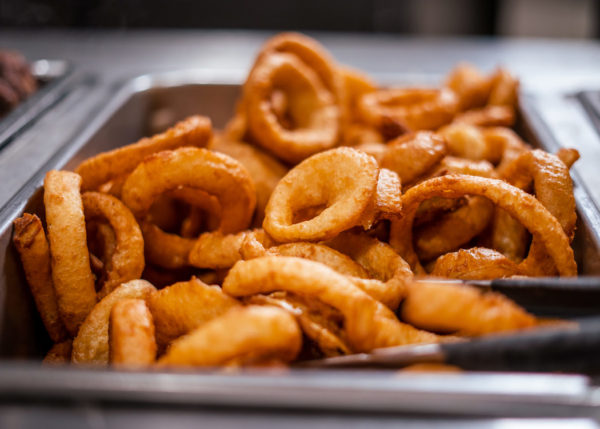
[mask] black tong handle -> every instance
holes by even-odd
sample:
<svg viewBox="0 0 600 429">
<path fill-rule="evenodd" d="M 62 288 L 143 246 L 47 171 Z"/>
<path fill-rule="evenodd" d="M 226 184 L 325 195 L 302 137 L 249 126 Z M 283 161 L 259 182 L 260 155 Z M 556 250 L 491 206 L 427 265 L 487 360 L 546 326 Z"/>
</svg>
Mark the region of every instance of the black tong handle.
<svg viewBox="0 0 600 429">
<path fill-rule="evenodd" d="M 445 362 L 470 370 L 532 371 L 537 372 L 551 371 L 595 373 L 600 371 L 600 319 L 596 318 L 593 320 L 583 321 L 575 328 L 550 328 L 517 334 L 492 336 L 461 343 L 445 343 L 440 345 L 445 357 Z"/>
</svg>

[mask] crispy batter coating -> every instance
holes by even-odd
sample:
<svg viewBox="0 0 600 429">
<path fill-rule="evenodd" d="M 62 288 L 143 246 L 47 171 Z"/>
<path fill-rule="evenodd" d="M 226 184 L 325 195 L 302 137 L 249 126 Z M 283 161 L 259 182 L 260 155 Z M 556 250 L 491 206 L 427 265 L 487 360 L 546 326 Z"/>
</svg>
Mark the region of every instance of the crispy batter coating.
<svg viewBox="0 0 600 429">
<path fill-rule="evenodd" d="M 109 355 L 111 364 L 123 368 L 136 368 L 148 366 L 156 360 L 157 347 L 155 337 L 155 331 L 152 316 L 144 300 L 140 299 L 124 299 L 114 304 L 110 313 L 109 326 Z"/>
<path fill-rule="evenodd" d="M 416 343 L 437 342 L 436 336 L 400 322 L 390 310 L 357 287 L 344 276 L 319 263 L 298 258 L 274 256 L 258 258 L 247 261 L 240 261 L 231 269 L 223 284 L 223 291 L 233 296 L 248 296 L 260 293 L 269 293 L 275 291 L 286 291 L 299 295 L 319 300 L 339 310 L 344 316 L 344 328 L 349 345 L 356 352 L 369 351 L 375 348 L 397 345 Z"/>
<path fill-rule="evenodd" d="M 206 367 L 224 365 L 234 362 L 236 366 L 242 366 L 250 362 L 254 364 L 267 360 L 277 359 L 283 362 L 288 362 L 294 359 L 300 350 L 302 341 L 301 333 L 297 323 L 293 316 L 286 311 L 275 307 L 257 306 L 250 306 L 231 310 L 225 314 L 203 325 L 172 343 L 167 352 L 159 361 L 159 366 L 193 366 Z"/>
<path fill-rule="evenodd" d="M 145 265 L 144 254 L 144 241 L 138 224 L 131 212 L 123 203 L 114 197 L 96 192 L 86 192 L 82 196 L 85 217 L 87 221 L 98 219 L 107 220 L 114 233 L 115 238 L 114 249 L 110 257 L 104 283 L 99 293 L 100 298 L 104 296 L 121 284 L 141 277 Z"/>
<path fill-rule="evenodd" d="M 84 161 L 76 168 L 76 172 L 82 177 L 82 187 L 83 191 L 96 189 L 105 183 L 129 173 L 135 169 L 138 164 L 148 156 L 161 151 L 170 150 L 185 146 L 192 146 L 201 147 L 206 146 L 212 135 L 211 120 L 206 117 L 197 115 L 187 118 L 165 132 L 149 138 L 144 138 L 135 143 L 102 153 Z"/>
<path fill-rule="evenodd" d="M 50 249 L 52 266 L 52 277 L 60 314 L 63 322 L 71 335 L 76 335 L 80 326 L 96 302 L 96 295 L 94 279 L 91 269 L 87 244 L 85 220 L 82 201 L 80 193 L 81 177 L 74 173 L 54 170 L 47 172 L 44 183 L 44 199 L 48 237 Z"/>
<path fill-rule="evenodd" d="M 401 314 L 402 319 L 420 328 L 442 333 L 455 333 L 459 335 L 477 336 L 506 331 L 512 331 L 536 326 L 536 319 L 512 301 L 500 294 L 490 292 L 484 293 L 472 286 L 433 280 L 423 280 L 412 283 L 408 288 L 408 293 L 402 305 Z"/>
<path fill-rule="evenodd" d="M 484 106 L 487 102 L 491 91 L 492 83 L 491 79 L 483 75 L 477 68 L 470 64 L 466 63 L 460 63 L 450 72 L 446 80 L 445 85 L 455 92 L 458 98 L 460 110 L 464 110 Z"/>
<path fill-rule="evenodd" d="M 144 280 L 132 280 L 119 286 L 101 300 L 94 307 L 85 320 L 73 342 L 72 363 L 91 365 L 108 365 L 109 361 L 109 318 L 114 304 L 121 300 L 130 298 L 139 299 L 145 299 L 151 292 L 156 290 L 153 285 Z"/>
<path fill-rule="evenodd" d="M 266 209 L 266 214 L 263 226 L 266 232 L 279 242 L 303 241 L 316 241 L 330 238 L 360 223 L 363 213 L 368 207 L 376 191 L 379 170 L 374 159 L 363 152 L 348 148 L 338 148 L 320 153 L 304 161 L 291 170 L 279 183 L 273 192 Z M 327 206 L 318 215 L 309 220 L 293 223 L 294 213 L 302 209 L 323 205 Z"/>
<path fill-rule="evenodd" d="M 53 344 L 43 360 L 43 365 L 57 365 L 66 364 L 70 363 L 71 359 L 72 347 L 72 339 L 68 339 L 61 342 Z"/>
<path fill-rule="evenodd" d="M 201 234 L 199 238 L 193 242 L 193 247 L 189 250 L 188 261 L 190 265 L 200 268 L 218 269 L 229 268 L 242 258 L 240 250 L 245 237 L 250 232 L 245 231 L 235 234 L 224 234 L 217 231 L 215 232 L 209 232 Z"/>
<path fill-rule="evenodd" d="M 492 249 L 475 247 L 470 249 L 461 249 L 456 252 L 447 253 L 439 257 L 435 262 L 434 267 L 431 273 L 434 276 L 451 278 L 469 280 L 479 280 L 509 277 L 516 275 L 521 275 L 522 271 L 517 264 L 506 257 L 502 254 Z"/>
<path fill-rule="evenodd" d="M 147 299 L 149 307 L 153 317 L 156 330 L 156 339 L 159 347 L 163 348 L 179 336 L 186 334 L 210 320 L 223 314 L 230 309 L 239 305 L 235 299 L 228 296 L 217 286 L 209 286 L 193 276 L 189 281 L 180 282 L 151 293 Z"/>
<path fill-rule="evenodd" d="M 35 215 L 24 213 L 22 217 L 18 218 L 14 221 L 14 229 L 13 242 L 19 253 L 25 274 L 37 308 L 46 329 L 51 339 L 56 343 L 63 341 L 68 335 L 60 315 L 51 274 L 51 261 L 49 247 L 40 219 Z"/>
</svg>

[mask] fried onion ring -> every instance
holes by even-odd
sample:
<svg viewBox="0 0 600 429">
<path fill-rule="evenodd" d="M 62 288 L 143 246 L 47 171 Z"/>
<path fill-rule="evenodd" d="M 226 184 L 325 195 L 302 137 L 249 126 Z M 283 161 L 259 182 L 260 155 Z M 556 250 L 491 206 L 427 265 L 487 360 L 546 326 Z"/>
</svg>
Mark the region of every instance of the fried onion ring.
<svg viewBox="0 0 600 429">
<path fill-rule="evenodd" d="M 488 100 L 491 89 L 492 82 L 490 78 L 484 76 L 478 69 L 471 65 L 466 63 L 461 63 L 450 72 L 446 81 L 445 85 L 457 94 L 461 111 L 462 110 L 470 109 L 484 106 Z"/>
<path fill-rule="evenodd" d="M 152 316 L 144 300 L 140 299 L 125 299 L 115 303 L 110 313 L 109 326 L 109 360 L 111 364 L 123 368 L 138 368 L 148 366 L 156 360 L 157 347 L 155 339 L 155 331 Z"/>
<path fill-rule="evenodd" d="M 24 213 L 22 217 L 18 218 L 14 221 L 14 229 L 13 242 L 20 256 L 26 278 L 42 321 L 50 337 L 55 343 L 59 343 L 67 338 L 67 332 L 60 316 L 51 274 L 51 260 L 49 246 L 40 219 L 35 215 Z"/>
<path fill-rule="evenodd" d="M 51 170 L 47 173 L 44 182 L 44 202 L 46 214 L 46 219 L 52 266 L 52 277 L 57 299 L 58 307 L 63 322 L 71 335 L 76 335 L 81 324 L 96 303 L 96 295 L 94 278 L 90 266 L 90 259 L 87 245 L 85 221 L 82 201 L 80 193 L 81 177 L 75 173 Z"/>
<path fill-rule="evenodd" d="M 135 169 L 137 165 L 150 155 L 165 150 L 172 150 L 184 146 L 191 146 L 202 147 L 208 143 L 212 134 L 210 118 L 196 115 L 188 118 L 180 122 L 165 132 L 149 138 L 144 138 L 135 143 L 102 153 L 84 161 L 76 168 L 76 172 L 82 177 L 82 187 L 83 191 L 96 189 L 105 183 L 129 173 Z"/>
<path fill-rule="evenodd" d="M 403 196 L 403 208 L 404 216 L 400 219 L 392 221 L 390 243 L 417 272 L 423 273 L 423 269 L 420 264 L 412 245 L 412 224 L 417 209 L 421 202 L 433 197 L 457 198 L 467 194 L 483 196 L 487 198 L 521 222 L 529 231 L 543 243 L 555 264 L 560 276 L 573 276 L 577 274 L 577 268 L 572 250 L 569 244 L 569 239 L 556 219 L 541 203 L 532 196 L 500 180 L 462 175 L 448 175 L 425 181 L 408 190 Z"/>
<path fill-rule="evenodd" d="M 455 117 L 453 123 L 462 123 L 477 126 L 482 126 L 486 127 L 491 126 L 495 126 L 512 127 L 515 122 L 515 112 L 512 107 L 504 105 L 491 105 L 481 108 L 468 110 L 460 114 Z"/>
<path fill-rule="evenodd" d="M 536 318 L 528 313 L 512 301 L 500 294 L 492 292 L 484 293 L 472 286 L 432 280 L 415 282 L 409 285 L 407 297 L 403 303 L 401 314 L 402 319 L 417 327 L 436 332 L 472 336 L 477 336 L 501 332 L 518 330 L 532 327 L 536 325 Z"/>
<path fill-rule="evenodd" d="M 265 306 L 248 306 L 237 309 L 233 309 L 221 316 L 206 323 L 190 333 L 178 339 L 172 343 L 167 352 L 158 362 L 160 366 L 221 366 L 233 363 L 237 366 L 250 363 L 255 364 L 275 359 L 285 362 L 292 361 L 299 353 L 302 342 L 301 332 L 294 317 L 286 311 L 275 307 Z M 227 341 L 214 341 L 222 337 L 227 337 Z"/>
<path fill-rule="evenodd" d="M 225 155 L 203 149 L 187 147 L 171 151 L 160 152 L 145 159 L 131 174 L 124 185 L 122 199 L 138 219 L 143 218 L 156 198 L 162 193 L 182 187 L 197 188 L 217 197 L 221 206 L 222 213 L 227 215 L 222 217 L 219 230 L 224 233 L 238 232 L 249 225 L 256 203 L 256 195 L 254 185 L 247 170 L 237 161 Z"/>
<path fill-rule="evenodd" d="M 439 257 L 435 262 L 431 275 L 435 276 L 467 280 L 484 280 L 514 276 L 523 274 L 518 265 L 497 251 L 486 248 L 476 247 L 469 249 L 462 249 L 452 253 L 448 253 Z"/>
<path fill-rule="evenodd" d="M 82 325 L 73 342 L 72 363 L 106 365 L 109 363 L 109 320 L 112 309 L 115 303 L 123 299 L 131 298 L 136 299 L 145 299 L 151 292 L 156 290 L 153 285 L 146 281 L 142 280 L 132 280 L 119 286 L 97 303 L 87 317 Z"/>
<path fill-rule="evenodd" d="M 82 195 L 84 213 L 87 221 L 100 219 L 108 221 L 115 234 L 115 246 L 109 264 L 104 263 L 110 268 L 106 271 L 105 281 L 99 293 L 100 298 L 109 293 L 122 283 L 139 278 L 143 271 L 145 265 L 144 256 L 144 241 L 138 224 L 128 208 L 119 200 L 109 195 L 95 192 L 87 192 Z"/>
<path fill-rule="evenodd" d="M 203 233 L 194 243 L 188 254 L 188 261 L 190 265 L 200 268 L 220 269 L 229 268 L 242 258 L 240 251 L 244 238 L 249 233 L 245 231 L 235 234 L 225 234 L 218 231 Z"/>
<path fill-rule="evenodd" d="M 374 159 L 362 152 L 349 148 L 337 148 L 315 155 L 299 164 L 289 172 L 277 185 L 266 208 L 266 214 L 263 226 L 266 232 L 279 242 L 303 241 L 317 241 L 331 238 L 343 231 L 359 224 L 376 191 L 379 170 Z M 302 209 L 326 205 L 319 214 L 311 219 L 293 224 L 294 213 Z"/>
<path fill-rule="evenodd" d="M 457 110 L 458 102 L 456 95 L 449 89 L 435 89 L 403 88 L 401 89 L 388 89 L 380 90 L 363 95 L 358 102 L 358 111 L 363 121 L 383 131 L 390 126 L 385 123 L 393 122 L 411 131 L 428 130 L 434 130 L 446 124 L 451 122 Z"/>
<path fill-rule="evenodd" d="M 210 320 L 223 314 L 230 309 L 240 304 L 236 300 L 223 293 L 220 287 L 207 285 L 194 276 L 188 281 L 176 283 L 157 291 L 153 291 L 148 297 L 147 302 L 153 317 L 156 330 L 156 341 L 162 349 L 176 338 L 186 334 Z"/>
<path fill-rule="evenodd" d="M 356 352 L 366 352 L 376 348 L 413 343 L 435 342 L 439 339 L 435 335 L 415 329 L 398 321 L 393 312 L 357 287 L 344 276 L 319 263 L 299 258 L 274 256 L 258 258 L 247 261 L 240 261 L 231 269 L 223 284 L 223 291 L 233 296 L 245 296 L 276 291 L 285 291 L 319 300 L 339 310 L 344 316 L 344 328 L 349 345 Z"/>
<path fill-rule="evenodd" d="M 318 152 L 332 147 L 337 143 L 340 132 L 340 111 L 332 94 L 324 87 L 317 74 L 293 55 L 277 53 L 263 57 L 251 72 L 244 87 L 244 96 L 248 126 L 251 138 L 266 149 L 287 162 L 296 163 Z M 283 118 L 274 112 L 272 97 L 274 93 L 285 94 L 287 103 Z"/>
</svg>

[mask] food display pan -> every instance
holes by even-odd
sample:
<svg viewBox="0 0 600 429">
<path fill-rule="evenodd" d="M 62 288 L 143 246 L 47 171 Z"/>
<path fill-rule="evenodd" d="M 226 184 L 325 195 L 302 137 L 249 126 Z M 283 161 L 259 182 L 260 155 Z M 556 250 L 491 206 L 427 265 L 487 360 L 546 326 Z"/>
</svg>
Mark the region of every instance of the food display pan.
<svg viewBox="0 0 600 429">
<path fill-rule="evenodd" d="M 38 398 L 70 399 L 256 407 L 298 408 L 452 414 L 519 415 L 525 416 L 548 415 L 596 414 L 600 396 L 587 377 L 579 375 L 484 373 L 428 374 L 402 374 L 392 371 L 289 370 L 277 373 L 244 371 L 236 373 L 116 372 L 109 369 L 85 369 L 73 367 L 52 368 L 40 366 L 40 359 L 49 348 L 50 342 L 33 304 L 16 252 L 11 245 L 12 221 L 24 211 L 43 214 L 41 185 L 46 171 L 55 168 L 73 169 L 81 160 L 97 153 L 132 142 L 144 136 L 160 131 L 192 113 L 211 116 L 215 128 L 221 128 L 232 115 L 243 74 L 208 71 L 180 71 L 139 77 L 123 84 L 116 90 L 104 109 L 94 118 L 77 138 L 62 147 L 40 170 L 35 173 L 0 211 L 0 396 Z M 579 222 L 574 246 L 581 274 L 598 274 L 600 217 L 575 174 L 575 185 Z M 552 149 L 545 140 L 543 123 L 528 110 L 525 96 L 520 121 L 523 132 L 535 144 Z M 398 81 L 407 81 L 399 76 Z"/>
<path fill-rule="evenodd" d="M 30 96 L 18 105 L 4 117 L 0 118 L 0 149 L 9 144 L 20 131 L 30 124 L 44 112 L 62 99 L 66 94 L 71 84 L 74 73 L 74 68 L 71 63 L 61 60 L 40 59 L 32 62 L 31 67 L 32 73 L 38 84 L 38 89 Z"/>
</svg>

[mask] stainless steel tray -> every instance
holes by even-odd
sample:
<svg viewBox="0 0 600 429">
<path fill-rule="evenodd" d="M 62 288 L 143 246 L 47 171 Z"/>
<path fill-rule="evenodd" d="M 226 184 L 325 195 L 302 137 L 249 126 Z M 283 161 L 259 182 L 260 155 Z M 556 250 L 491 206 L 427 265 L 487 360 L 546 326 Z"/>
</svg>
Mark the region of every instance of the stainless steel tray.
<svg viewBox="0 0 600 429">
<path fill-rule="evenodd" d="M 21 103 L 0 120 L 0 149 L 10 143 L 17 133 L 30 124 L 45 111 L 57 103 L 66 93 L 69 87 L 70 78 L 72 77 L 74 69 L 70 63 L 62 60 L 57 60 L 41 59 L 31 63 L 32 73 L 37 80 L 39 86 L 36 92 Z"/>
<path fill-rule="evenodd" d="M 586 377 L 565 375 L 468 373 L 452 374 L 400 374 L 389 371 L 356 372 L 294 370 L 281 373 L 249 372 L 226 374 L 203 372 L 197 373 L 120 372 L 74 368 L 41 368 L 38 361 L 50 344 L 31 299 L 16 253 L 11 244 L 12 220 L 25 210 L 42 213 L 41 185 L 46 171 L 53 168 L 73 168 L 83 159 L 96 153 L 129 143 L 159 130 L 188 115 L 197 113 L 210 115 L 216 128 L 221 127 L 232 114 L 242 75 L 237 74 L 191 71 L 141 76 L 122 85 L 104 108 L 74 141 L 68 142 L 40 169 L 0 211 L 0 360 L 0 396 L 15 397 L 174 403 L 229 406 L 328 409 L 424 413 L 532 416 L 550 415 L 563 416 L 595 414 L 598 396 Z M 576 186 L 580 219 L 575 250 L 583 274 L 596 273 L 600 246 L 594 223 L 599 217 L 595 206 L 587 203 L 585 188 Z M 528 115 L 524 105 L 523 125 L 535 137 L 541 138 L 539 123 Z"/>
</svg>

